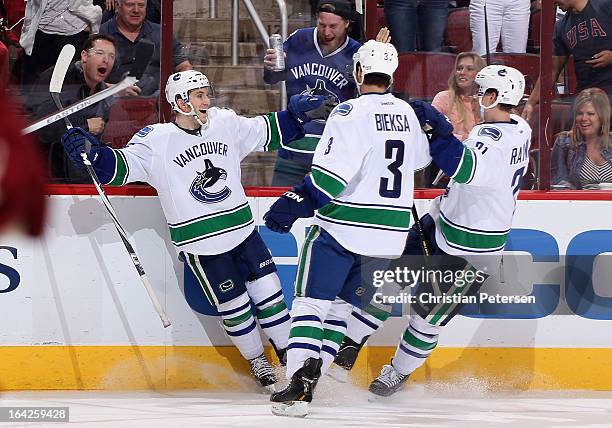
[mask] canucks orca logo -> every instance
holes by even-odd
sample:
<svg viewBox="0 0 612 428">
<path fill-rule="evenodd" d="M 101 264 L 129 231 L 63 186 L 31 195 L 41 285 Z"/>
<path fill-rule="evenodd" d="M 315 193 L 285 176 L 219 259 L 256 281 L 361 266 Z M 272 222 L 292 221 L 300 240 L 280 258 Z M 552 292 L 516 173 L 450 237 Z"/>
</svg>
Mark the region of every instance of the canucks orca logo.
<svg viewBox="0 0 612 428">
<path fill-rule="evenodd" d="M 483 127 L 479 129 L 478 134 L 479 135 L 483 136 L 487 136 L 491 138 L 496 141 L 500 140 L 502 133 L 498 128 L 492 127 Z"/>
<path fill-rule="evenodd" d="M 300 94 L 305 95 L 303 94 L 312 95 L 316 95 L 331 96 L 333 100 L 333 105 L 337 105 L 340 101 L 336 94 L 327 89 L 326 86 L 325 81 L 318 78 L 313 89 L 307 85 L 305 90 Z M 323 121 L 325 120 L 319 119 L 315 119 L 315 121 Z"/>
<path fill-rule="evenodd" d="M 203 203 L 216 203 L 224 200 L 231 194 L 231 190 L 224 184 L 227 178 L 227 174 L 225 170 L 221 168 L 215 167 L 209 159 L 204 159 L 205 169 L 203 172 L 197 172 L 197 176 L 192 183 L 190 187 L 190 192 L 194 198 Z"/>
</svg>

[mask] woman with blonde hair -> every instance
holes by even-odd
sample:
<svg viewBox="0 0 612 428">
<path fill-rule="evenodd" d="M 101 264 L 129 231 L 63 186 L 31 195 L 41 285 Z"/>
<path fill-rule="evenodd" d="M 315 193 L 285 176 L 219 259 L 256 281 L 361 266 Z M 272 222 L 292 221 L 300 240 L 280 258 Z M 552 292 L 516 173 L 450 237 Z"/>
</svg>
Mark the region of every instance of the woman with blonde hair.
<svg viewBox="0 0 612 428">
<path fill-rule="evenodd" d="M 580 92 L 574 102 L 574 121 L 570 131 L 560 133 L 555 142 L 552 153 L 551 162 L 552 184 L 559 188 L 565 187 L 574 189 L 593 188 L 598 188 L 601 183 L 612 183 L 612 142 L 610 132 L 610 116 L 611 110 L 609 98 L 605 92 L 598 88 L 589 88 Z"/>
<path fill-rule="evenodd" d="M 464 52 L 457 55 L 455 63 L 454 71 L 449 77 L 448 83 L 449 89 L 438 93 L 433 99 L 432 104 L 437 110 L 449 117 L 454 129 L 454 134 L 458 139 L 462 141 L 466 138 L 473 127 L 480 119 L 480 111 L 477 98 L 477 86 L 474 82 L 476 75 L 485 65 L 484 61 L 477 53 L 471 52 Z"/>
</svg>

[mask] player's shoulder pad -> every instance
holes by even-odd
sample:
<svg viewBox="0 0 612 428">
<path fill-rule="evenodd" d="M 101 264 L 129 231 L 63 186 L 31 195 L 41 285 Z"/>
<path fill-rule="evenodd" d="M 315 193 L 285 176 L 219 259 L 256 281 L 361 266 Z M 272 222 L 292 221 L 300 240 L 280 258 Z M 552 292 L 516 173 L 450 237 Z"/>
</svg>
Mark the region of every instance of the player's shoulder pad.
<svg viewBox="0 0 612 428">
<path fill-rule="evenodd" d="M 238 113 L 234 113 L 236 112 L 230 108 L 224 107 L 210 107 L 207 111 L 208 116 L 210 119 L 217 118 L 223 118 L 236 117 Z"/>
<path fill-rule="evenodd" d="M 503 133 L 502 133 L 501 129 L 495 126 L 487 124 L 481 124 L 478 129 L 477 135 L 483 137 L 487 137 L 495 141 L 499 141 L 501 138 Z"/>
<path fill-rule="evenodd" d="M 334 117 L 335 116 L 347 116 L 353 111 L 354 107 L 354 105 L 349 101 L 344 101 L 335 107 L 332 111 L 329 117 L 330 118 Z"/>
</svg>

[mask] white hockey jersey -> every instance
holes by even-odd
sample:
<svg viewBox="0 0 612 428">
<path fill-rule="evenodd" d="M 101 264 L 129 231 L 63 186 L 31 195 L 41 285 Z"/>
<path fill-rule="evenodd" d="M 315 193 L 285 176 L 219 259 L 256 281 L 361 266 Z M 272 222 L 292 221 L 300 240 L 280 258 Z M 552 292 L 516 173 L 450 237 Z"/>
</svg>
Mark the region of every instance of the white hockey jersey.
<svg viewBox="0 0 612 428">
<path fill-rule="evenodd" d="M 445 195 L 438 199 L 432 208 L 432 214 L 436 220 L 436 242 L 441 249 L 449 254 L 460 255 L 501 253 L 508 237 L 516 204 L 516 200 L 522 179 L 528 168 L 531 136 L 531 128 L 521 117 L 511 114 L 511 122 L 484 123 L 474 127 L 464 142 L 465 148 L 462 161 Z"/>
<path fill-rule="evenodd" d="M 219 254 L 230 250 L 246 239 L 254 229 L 254 220 L 241 183 L 240 161 L 252 151 L 276 150 L 280 143 L 280 133 L 275 113 L 251 118 L 240 117 L 230 109 L 210 108 L 208 112 L 208 121 L 201 131 L 201 136 L 186 132 L 173 123 L 151 125 L 144 128 L 134 135 L 126 148 L 114 151 L 116 158 L 116 170 L 110 185 L 122 185 L 129 182 L 140 181 L 147 182 L 156 189 L 170 230 L 171 239 L 177 250 L 202 255 Z"/>
<path fill-rule="evenodd" d="M 426 167 L 431 161 L 427 138 L 421 130 L 417 117 L 409 104 L 389 94 L 367 94 L 343 103 L 336 107 L 330 116 L 315 152 L 312 168 L 312 181 L 317 188 L 332 198 L 331 202 L 318 210 L 314 222 L 326 230 L 345 248 L 357 254 L 373 256 L 397 256 L 402 253 L 409 230 L 414 187 L 414 171 Z"/>
</svg>

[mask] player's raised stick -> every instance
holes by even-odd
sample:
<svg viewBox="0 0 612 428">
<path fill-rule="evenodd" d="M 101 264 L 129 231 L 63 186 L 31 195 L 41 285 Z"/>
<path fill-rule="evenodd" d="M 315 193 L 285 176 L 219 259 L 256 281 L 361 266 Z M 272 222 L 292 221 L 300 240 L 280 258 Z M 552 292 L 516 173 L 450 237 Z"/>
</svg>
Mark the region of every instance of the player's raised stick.
<svg viewBox="0 0 612 428">
<path fill-rule="evenodd" d="M 84 164 L 105 207 L 109 213 L 123 243 L 136 269 L 152 303 L 162 322 L 165 329 L 171 324 L 160 303 L 154 290 L 147 277 L 145 272 L 133 247 L 129 241 L 125 230 L 119 221 L 114 209 L 103 189 L 100 181 L 84 150 L 81 154 Z M 49 89 L 52 98 L 59 110 L 63 108 L 59 95 L 62 89 L 64 79 L 75 52 L 75 48 L 70 45 L 65 45 L 59 56 L 51 78 Z M 67 117 L 63 117 L 64 121 L 68 129 L 74 128 Z M 147 65 L 151 55 L 147 53 Z"/>
<path fill-rule="evenodd" d="M 57 108 L 61 110 L 63 107 L 59 96 L 62 90 L 64 79 L 74 57 L 76 50 L 74 46 L 67 43 L 62 49 L 57 60 L 50 80 L 49 91 L 52 98 Z M 67 128 L 70 129 L 73 127 L 68 117 L 64 117 L 63 119 Z"/>
<path fill-rule="evenodd" d="M 144 40 L 138 42 L 135 48 L 134 62 L 129 72 L 124 76 L 120 82 L 112 86 L 74 103 L 67 107 L 62 108 L 57 112 L 52 113 L 38 120 L 24 129 L 22 134 L 28 134 L 67 117 L 68 116 L 118 93 L 138 82 L 148 65 L 155 48 L 153 43 Z"/>
</svg>

